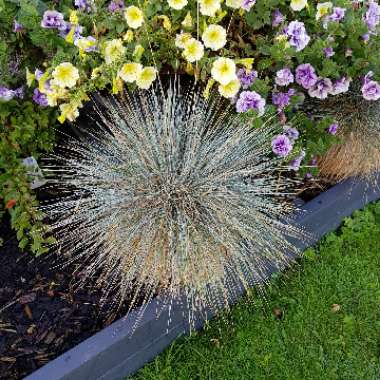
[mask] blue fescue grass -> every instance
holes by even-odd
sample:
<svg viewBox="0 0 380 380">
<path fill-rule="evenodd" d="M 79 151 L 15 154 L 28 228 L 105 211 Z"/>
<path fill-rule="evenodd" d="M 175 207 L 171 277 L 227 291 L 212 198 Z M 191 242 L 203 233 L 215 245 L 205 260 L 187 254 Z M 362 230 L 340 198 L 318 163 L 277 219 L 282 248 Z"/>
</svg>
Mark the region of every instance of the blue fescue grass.
<svg viewBox="0 0 380 380">
<path fill-rule="evenodd" d="M 374 380 L 380 379 L 380 203 L 374 203 L 345 220 L 338 232 L 327 235 L 315 249 L 308 249 L 300 266 L 292 271 L 273 279 L 264 299 L 256 294 L 249 295 L 228 313 L 213 321 L 205 331 L 178 340 L 152 363 L 142 369 L 132 380 L 189 380 L 210 380 L 281 379 L 292 380 L 331 379 Z"/>
</svg>

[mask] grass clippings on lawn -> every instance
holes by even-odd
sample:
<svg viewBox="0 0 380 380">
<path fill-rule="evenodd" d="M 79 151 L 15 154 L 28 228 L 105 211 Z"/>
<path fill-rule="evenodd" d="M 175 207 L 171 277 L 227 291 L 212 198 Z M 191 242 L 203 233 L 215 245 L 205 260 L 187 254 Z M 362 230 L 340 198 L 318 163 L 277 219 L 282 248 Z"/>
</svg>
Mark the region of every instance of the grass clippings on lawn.
<svg viewBox="0 0 380 380">
<path fill-rule="evenodd" d="M 347 218 L 338 232 L 327 235 L 316 248 L 307 250 L 300 266 L 291 272 L 274 279 L 266 294 L 266 301 L 256 295 L 249 296 L 220 318 L 212 321 L 207 329 L 188 338 L 179 339 L 153 362 L 143 368 L 132 380 L 247 380 L 270 380 L 323 380 L 338 379 L 351 380 L 380 380 L 380 202 L 355 213 L 352 218 Z"/>
</svg>

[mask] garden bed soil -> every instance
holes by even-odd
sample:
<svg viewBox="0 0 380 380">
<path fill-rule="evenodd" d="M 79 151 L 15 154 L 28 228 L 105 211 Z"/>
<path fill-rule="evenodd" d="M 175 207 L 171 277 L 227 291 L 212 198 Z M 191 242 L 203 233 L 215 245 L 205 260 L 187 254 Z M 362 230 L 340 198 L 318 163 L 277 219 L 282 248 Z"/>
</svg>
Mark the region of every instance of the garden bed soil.
<svg viewBox="0 0 380 380">
<path fill-rule="evenodd" d="M 29 252 L 21 253 L 18 247 L 16 236 L 10 228 L 9 221 L 5 219 L 0 224 L 0 235 L 3 240 L 3 244 L 0 248 L 0 379 L 13 380 L 20 379 L 86 339 L 126 313 L 127 305 L 116 312 L 114 307 L 109 305 L 99 306 L 102 294 L 100 290 L 96 288 L 90 283 L 74 292 L 74 282 L 79 279 L 72 276 L 78 268 L 73 264 L 64 268 L 56 269 L 51 269 L 52 263 L 44 257 L 35 259 Z"/>
</svg>

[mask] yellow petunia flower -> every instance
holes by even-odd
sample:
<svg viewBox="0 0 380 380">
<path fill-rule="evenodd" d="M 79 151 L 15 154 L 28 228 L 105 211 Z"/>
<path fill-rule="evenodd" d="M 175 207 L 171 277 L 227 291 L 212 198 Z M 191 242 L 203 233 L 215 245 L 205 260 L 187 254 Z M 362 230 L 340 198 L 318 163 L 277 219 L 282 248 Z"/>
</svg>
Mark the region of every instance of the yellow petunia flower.
<svg viewBox="0 0 380 380">
<path fill-rule="evenodd" d="M 145 50 L 143 46 L 139 44 L 137 45 L 136 45 L 133 53 L 133 57 L 135 61 L 140 61 L 143 54 Z"/>
<path fill-rule="evenodd" d="M 113 78 L 112 93 L 113 94 L 118 94 L 118 93 L 123 91 L 123 81 L 119 78 Z"/>
<path fill-rule="evenodd" d="M 148 89 L 152 84 L 155 80 L 157 76 L 157 72 L 155 68 L 153 67 L 146 67 L 142 69 L 137 78 L 136 81 L 137 86 L 142 89 Z"/>
<path fill-rule="evenodd" d="M 202 15 L 207 16 L 214 17 L 217 11 L 221 10 L 221 0 L 199 0 L 200 8 L 200 12 Z"/>
<path fill-rule="evenodd" d="M 67 87 L 71 88 L 75 86 L 77 81 L 79 78 L 79 73 L 78 69 L 69 62 L 63 62 L 56 67 L 52 73 L 53 84 L 63 88 Z"/>
<path fill-rule="evenodd" d="M 90 51 L 94 48 L 96 47 L 97 43 L 96 39 L 87 37 L 81 37 L 83 38 L 78 38 L 76 39 L 74 44 L 78 47 L 81 55 L 84 55 L 86 51 Z"/>
<path fill-rule="evenodd" d="M 74 39 L 75 29 L 77 27 L 73 26 L 72 26 L 69 32 L 65 38 L 66 42 L 73 44 L 74 43 Z"/>
<path fill-rule="evenodd" d="M 111 64 L 113 62 L 121 58 L 124 54 L 126 50 L 121 39 L 114 39 L 105 43 L 105 50 L 104 52 L 105 56 L 105 60 L 107 64 Z"/>
<path fill-rule="evenodd" d="M 27 86 L 30 87 L 34 81 L 35 79 L 35 74 L 30 72 L 28 68 L 26 68 L 26 76 Z"/>
<path fill-rule="evenodd" d="M 226 0 L 226 6 L 234 9 L 238 9 L 242 6 L 243 0 Z"/>
<path fill-rule="evenodd" d="M 215 80 L 211 78 L 210 78 L 207 83 L 205 90 L 203 92 L 203 96 L 207 99 L 209 98 L 210 92 L 215 82 Z"/>
<path fill-rule="evenodd" d="M 164 29 L 168 30 L 169 32 L 171 29 L 171 25 L 172 27 L 170 20 L 167 16 L 163 15 L 159 16 L 158 15 L 158 19 L 159 19 L 163 21 L 163 25 Z"/>
<path fill-rule="evenodd" d="M 185 68 L 185 72 L 190 75 L 194 75 L 194 68 L 192 64 L 193 63 L 187 62 Z"/>
<path fill-rule="evenodd" d="M 91 75 L 91 79 L 96 79 L 101 73 L 102 69 L 101 67 L 97 67 L 93 69 Z"/>
<path fill-rule="evenodd" d="M 123 38 L 123 40 L 129 43 L 129 42 L 133 41 L 134 35 L 133 31 L 129 29 L 125 34 Z"/>
<path fill-rule="evenodd" d="M 188 12 L 184 19 L 181 23 L 182 27 L 184 27 L 186 29 L 190 29 L 192 26 L 192 17 L 190 12 Z"/>
<path fill-rule="evenodd" d="M 233 60 L 229 58 L 220 57 L 214 61 L 211 72 L 212 77 L 218 82 L 223 85 L 226 85 L 232 81 L 237 80 L 236 71 L 236 66 Z"/>
<path fill-rule="evenodd" d="M 181 49 L 184 49 L 186 42 L 188 42 L 192 37 L 190 33 L 180 33 L 182 34 L 177 34 L 176 37 L 175 42 L 175 46 Z"/>
<path fill-rule="evenodd" d="M 125 63 L 121 68 L 118 73 L 118 76 L 128 83 L 131 83 L 137 80 L 141 73 L 143 69 L 143 67 L 140 63 L 132 62 L 128 62 L 130 63 Z"/>
<path fill-rule="evenodd" d="M 237 64 L 240 64 L 244 66 L 247 72 L 250 72 L 252 70 L 252 66 L 254 62 L 255 59 L 253 58 L 243 58 L 236 61 Z"/>
<path fill-rule="evenodd" d="M 307 0 L 291 0 L 291 2 L 290 7 L 295 11 L 300 11 L 306 7 L 307 7 L 308 3 Z"/>
<path fill-rule="evenodd" d="M 184 47 L 183 55 L 188 62 L 193 62 L 198 61 L 203 57 L 204 53 L 204 47 L 202 43 L 194 38 L 190 38 L 185 44 Z"/>
<path fill-rule="evenodd" d="M 141 27 L 144 22 L 144 17 L 143 13 L 140 8 L 139 8 L 135 6 L 130 6 L 125 9 L 124 15 L 128 25 L 130 27 L 133 29 L 137 29 L 137 28 Z"/>
<path fill-rule="evenodd" d="M 188 2 L 187 0 L 167 0 L 169 6 L 174 9 L 179 10 L 180 10 L 186 6 Z"/>
<path fill-rule="evenodd" d="M 45 93 L 48 104 L 48 105 L 52 107 L 57 105 L 59 99 L 61 99 L 66 98 L 68 93 L 67 89 L 62 88 L 58 86 L 53 83 L 52 82 L 48 89 L 45 89 Z"/>
<path fill-rule="evenodd" d="M 317 10 L 316 19 L 318 20 L 329 14 L 330 10 L 332 9 L 333 5 L 331 2 L 324 2 L 326 3 L 321 3 L 317 4 Z"/>
<path fill-rule="evenodd" d="M 70 13 L 69 20 L 72 25 L 78 25 L 79 22 L 77 14 L 77 11 L 73 10 L 71 10 Z"/>
<path fill-rule="evenodd" d="M 225 85 L 220 84 L 218 87 L 219 92 L 223 97 L 227 98 L 231 98 L 235 97 L 239 90 L 241 85 L 239 80 L 237 79 L 234 80 Z"/>
<path fill-rule="evenodd" d="M 63 103 L 65 104 L 61 104 L 59 108 L 61 113 L 58 119 L 62 124 L 66 119 L 70 121 L 74 121 L 79 115 L 78 106 L 77 104 L 67 103 Z"/>
<path fill-rule="evenodd" d="M 202 39 L 206 47 L 211 49 L 215 51 L 220 49 L 225 46 L 226 42 L 227 42 L 226 38 L 227 34 L 225 29 L 221 26 L 220 25 L 210 24 L 206 29 L 202 35 Z"/>
</svg>

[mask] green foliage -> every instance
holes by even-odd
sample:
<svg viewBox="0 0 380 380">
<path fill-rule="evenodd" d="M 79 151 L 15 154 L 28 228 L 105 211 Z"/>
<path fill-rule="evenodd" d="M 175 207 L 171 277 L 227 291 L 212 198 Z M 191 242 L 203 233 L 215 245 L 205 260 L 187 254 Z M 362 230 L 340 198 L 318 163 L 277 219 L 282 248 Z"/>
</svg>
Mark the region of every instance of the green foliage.
<svg viewBox="0 0 380 380">
<path fill-rule="evenodd" d="M 248 379 L 263 380 L 271 379 L 286 380 L 332 380 L 347 379 L 374 380 L 380 377 L 379 345 L 380 333 L 380 255 L 380 202 L 372 204 L 363 211 L 356 211 L 352 218 L 347 218 L 338 232 L 327 235 L 318 246 L 307 250 L 300 267 L 271 281 L 266 299 L 251 295 L 234 307 L 230 312 L 211 322 L 206 330 L 191 337 L 178 340 L 152 363 L 144 368 L 132 379 L 136 380 L 207 379 L 232 380 Z"/>
<path fill-rule="evenodd" d="M 0 104 L 0 199 L 3 211 L 7 208 L 10 214 L 12 227 L 16 230 L 20 248 L 24 249 L 31 243 L 30 250 L 37 255 L 45 252 L 47 241 L 43 238 L 44 227 L 41 221 L 43 215 L 36 211 L 37 201 L 30 188 L 30 182 L 22 160 L 31 155 L 38 158 L 39 152 L 52 150 L 54 136 L 53 126 L 56 118 L 56 112 L 52 109 L 40 109 L 33 102 L 25 102 L 20 104 L 15 101 Z"/>
</svg>

